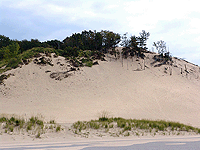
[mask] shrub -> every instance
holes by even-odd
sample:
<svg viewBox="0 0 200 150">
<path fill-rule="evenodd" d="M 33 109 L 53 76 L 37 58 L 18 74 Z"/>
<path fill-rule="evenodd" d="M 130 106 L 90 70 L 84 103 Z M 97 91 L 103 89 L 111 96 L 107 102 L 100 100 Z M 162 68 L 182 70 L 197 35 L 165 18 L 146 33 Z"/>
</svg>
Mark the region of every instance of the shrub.
<svg viewBox="0 0 200 150">
<path fill-rule="evenodd" d="M 105 128 L 108 128 L 108 124 L 107 125 L 106 123 Z"/>
<path fill-rule="evenodd" d="M 55 120 L 50 120 L 50 124 L 55 124 Z"/>
<path fill-rule="evenodd" d="M 87 61 L 86 64 L 87 67 L 92 67 L 93 66 L 93 62 L 91 61 Z"/>
<path fill-rule="evenodd" d="M 12 124 L 11 126 L 9 126 L 10 133 L 11 132 L 15 131 L 14 130 L 14 128 Z"/>
<path fill-rule="evenodd" d="M 14 69 L 18 67 L 21 62 L 20 58 L 18 57 L 14 58 L 11 58 L 8 62 L 7 66 L 5 67 L 10 67 Z"/>
<path fill-rule="evenodd" d="M 127 130 L 131 131 L 131 126 L 125 126 L 124 129 L 124 131 L 128 131 Z"/>
<path fill-rule="evenodd" d="M 108 121 L 108 118 L 104 116 L 104 117 L 99 118 L 99 121 Z"/>
<path fill-rule="evenodd" d="M 36 138 L 42 138 L 39 136 L 41 136 L 40 132 L 38 132 L 38 135 L 37 133 Z"/>
<path fill-rule="evenodd" d="M 56 132 L 60 131 L 61 127 L 59 126 L 56 127 Z"/>
<path fill-rule="evenodd" d="M 27 127 L 27 131 L 32 130 L 32 124 L 28 124 Z"/>
<path fill-rule="evenodd" d="M 1 117 L 0 120 L 0 122 L 6 122 L 7 120 L 7 118 L 3 117 Z"/>
</svg>

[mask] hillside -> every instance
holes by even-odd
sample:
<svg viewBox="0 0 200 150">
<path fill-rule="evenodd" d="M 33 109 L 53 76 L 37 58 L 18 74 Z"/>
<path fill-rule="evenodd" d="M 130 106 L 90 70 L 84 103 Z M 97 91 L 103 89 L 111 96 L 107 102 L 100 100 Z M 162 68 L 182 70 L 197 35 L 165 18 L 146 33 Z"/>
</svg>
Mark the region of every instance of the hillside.
<svg viewBox="0 0 200 150">
<path fill-rule="evenodd" d="M 110 116 L 117 117 L 144 119 L 161 119 L 180 122 L 198 127 L 200 127 L 200 121 L 198 118 L 200 114 L 200 68 L 183 60 L 172 58 L 173 64 L 162 64 L 154 59 L 155 53 L 145 53 L 145 59 L 133 57 L 134 58 L 123 59 L 123 68 L 121 58 L 117 59 L 111 55 L 106 55 L 106 61 L 102 61 L 98 60 L 98 64 L 91 67 L 80 67 L 75 72 L 70 62 L 61 56 L 55 57 L 51 53 L 51 57 L 43 56 L 49 59 L 53 65 L 45 64 L 47 65 L 38 64 L 33 61 L 26 65 L 8 71 L 5 73 L 11 76 L 0 85 L 0 97 L 1 105 L 0 114 L 15 114 L 28 117 L 32 115 L 42 114 L 47 119 L 54 119 L 59 123 L 71 123 L 80 120 L 85 120 L 96 119 L 102 111 L 106 111 Z"/>
</svg>

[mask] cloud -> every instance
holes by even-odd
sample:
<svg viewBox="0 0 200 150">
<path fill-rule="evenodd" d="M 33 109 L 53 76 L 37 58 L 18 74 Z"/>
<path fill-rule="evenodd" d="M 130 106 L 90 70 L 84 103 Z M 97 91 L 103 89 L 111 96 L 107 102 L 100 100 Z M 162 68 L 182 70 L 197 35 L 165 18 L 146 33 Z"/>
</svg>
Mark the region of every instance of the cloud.
<svg viewBox="0 0 200 150">
<path fill-rule="evenodd" d="M 44 40 L 57 38 L 61 40 L 75 32 L 80 32 L 83 30 L 110 30 L 122 34 L 129 31 L 129 35 L 134 35 L 138 36 L 143 29 L 151 33 L 148 43 L 149 48 L 151 48 L 154 41 L 163 40 L 169 45 L 172 54 L 188 56 L 191 60 L 193 56 L 196 61 L 199 56 L 200 47 L 199 49 L 200 39 L 200 10 L 198 4 L 199 2 L 195 0 L 175 0 L 169 0 L 165 1 L 157 0 L 98 0 L 95 1 L 91 0 L 78 0 L 72 1 L 58 0 L 36 0 L 32 1 L 22 0 L 11 1 L 7 0 L 2 0 L 0 4 L 1 16 L 0 20 L 1 22 L 0 27 L 4 30 L 0 33 L 12 38 L 20 40 L 26 38 L 26 39 L 37 38 L 42 41 Z M 190 47 L 192 47 L 197 55 L 190 55 Z"/>
</svg>

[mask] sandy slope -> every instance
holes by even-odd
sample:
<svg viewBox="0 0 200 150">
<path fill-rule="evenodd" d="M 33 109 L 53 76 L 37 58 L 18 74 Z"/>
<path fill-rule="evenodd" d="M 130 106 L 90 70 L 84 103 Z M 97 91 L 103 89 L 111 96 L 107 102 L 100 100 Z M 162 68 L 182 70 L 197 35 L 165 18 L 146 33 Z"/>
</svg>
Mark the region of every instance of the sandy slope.
<svg viewBox="0 0 200 150">
<path fill-rule="evenodd" d="M 69 70 L 69 65 L 64 58 L 60 57 L 52 59 L 54 66 L 38 66 L 32 62 L 28 65 L 23 65 L 22 67 L 6 72 L 15 74 L 5 81 L 5 85 L 0 85 L 0 114 L 16 114 L 22 116 L 28 116 L 42 114 L 47 120 L 54 119 L 60 123 L 71 123 L 80 120 L 84 120 L 97 119 L 99 115 L 102 111 L 107 111 L 113 117 L 158 119 L 177 121 L 195 126 L 200 128 L 200 76 L 199 67 L 188 63 L 182 60 L 172 58 L 174 62 L 172 66 L 166 65 L 159 67 L 153 67 L 156 63 L 152 65 L 154 54 L 147 53 L 145 61 L 146 69 L 144 70 L 144 62 L 141 58 L 136 62 L 136 58 L 125 60 L 122 67 L 121 59 L 118 60 L 107 58 L 107 61 L 99 61 L 100 65 L 96 65 L 91 68 L 85 67 L 75 72 L 71 72 L 71 76 L 60 81 L 50 78 L 50 73 L 55 72 L 63 72 Z M 181 75 L 181 68 L 185 70 Z M 172 69 L 172 75 L 169 74 Z"/>
</svg>

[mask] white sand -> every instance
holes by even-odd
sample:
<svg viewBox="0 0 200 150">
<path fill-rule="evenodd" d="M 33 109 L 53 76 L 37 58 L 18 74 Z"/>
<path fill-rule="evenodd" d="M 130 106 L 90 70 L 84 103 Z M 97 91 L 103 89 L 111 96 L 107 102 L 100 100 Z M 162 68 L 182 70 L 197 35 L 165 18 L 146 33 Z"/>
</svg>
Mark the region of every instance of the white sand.
<svg viewBox="0 0 200 150">
<path fill-rule="evenodd" d="M 145 60 L 146 70 L 137 71 L 144 68 L 144 62 L 141 58 L 136 62 L 136 58 L 124 60 L 122 68 L 122 59 L 116 60 L 107 58 L 107 61 L 99 61 L 100 65 L 96 65 L 92 67 L 86 67 L 80 68 L 80 71 L 72 72 L 72 75 L 60 81 L 50 78 L 50 72 L 45 73 L 48 69 L 52 72 L 59 71 L 65 71 L 69 70 L 69 65 L 63 57 L 53 58 L 53 62 L 54 66 L 38 66 L 32 62 L 28 65 L 24 65 L 20 68 L 14 69 L 7 72 L 15 75 L 4 81 L 5 85 L 0 85 L 0 114 L 15 114 L 21 116 L 29 116 L 41 114 L 48 120 L 53 119 L 60 123 L 72 123 L 79 120 L 86 120 L 97 119 L 102 111 L 107 111 L 111 117 L 118 117 L 142 119 L 161 119 L 180 122 L 200 128 L 200 71 L 199 67 L 178 59 L 173 59 L 174 63 L 173 66 L 165 65 L 158 67 L 151 66 L 153 54 L 147 53 Z M 185 64 L 189 74 L 185 73 Z M 172 75 L 170 75 L 170 67 L 172 70 Z M 181 74 L 181 68 L 183 68 L 183 74 Z M 57 61 L 64 65 L 62 67 Z"/>
</svg>

